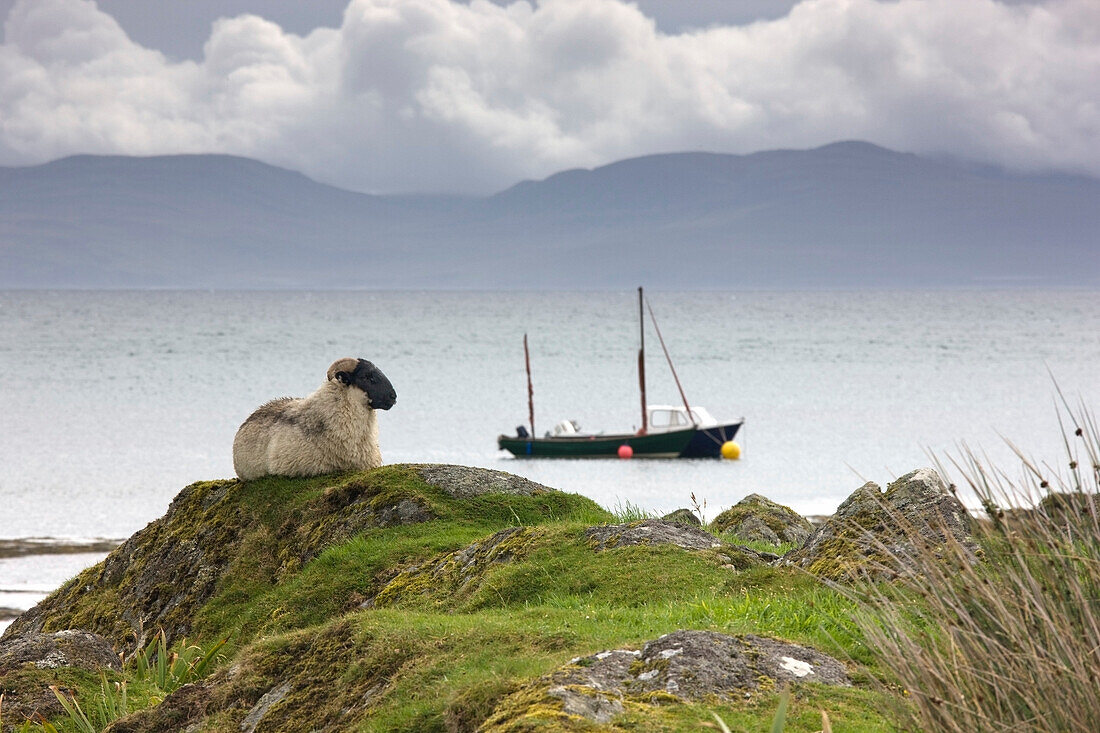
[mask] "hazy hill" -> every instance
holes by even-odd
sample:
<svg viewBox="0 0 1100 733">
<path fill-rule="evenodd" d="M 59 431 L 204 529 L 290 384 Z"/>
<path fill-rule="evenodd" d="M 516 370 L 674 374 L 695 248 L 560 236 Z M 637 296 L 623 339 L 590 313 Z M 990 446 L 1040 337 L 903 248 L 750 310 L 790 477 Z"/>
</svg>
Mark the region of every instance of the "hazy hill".
<svg viewBox="0 0 1100 733">
<path fill-rule="evenodd" d="M 759 288 L 778 287 L 1100 285 L 1100 180 L 1064 175 L 1016 175 L 992 168 L 898 153 L 852 141 L 806 151 L 773 151 L 744 156 L 692 153 L 645 156 L 590 170 L 568 170 L 541 181 L 526 181 L 487 198 L 372 196 L 325 186 L 293 172 L 246 159 L 213 155 L 140 158 L 78 156 L 35 167 L 0 168 L 0 287 L 197 287 L 201 288 L 328 287 L 624 287 L 642 282 L 655 287 Z"/>
</svg>

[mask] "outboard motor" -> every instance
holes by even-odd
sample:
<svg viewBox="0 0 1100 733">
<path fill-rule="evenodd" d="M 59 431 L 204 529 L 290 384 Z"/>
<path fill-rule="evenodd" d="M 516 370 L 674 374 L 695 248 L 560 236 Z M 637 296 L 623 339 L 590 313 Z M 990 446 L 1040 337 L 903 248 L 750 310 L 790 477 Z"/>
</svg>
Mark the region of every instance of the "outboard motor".
<svg viewBox="0 0 1100 733">
<path fill-rule="evenodd" d="M 520 425 L 516 427 L 516 433 L 517 437 L 525 439 L 529 437 L 529 434 L 527 430 L 524 425 Z"/>
</svg>

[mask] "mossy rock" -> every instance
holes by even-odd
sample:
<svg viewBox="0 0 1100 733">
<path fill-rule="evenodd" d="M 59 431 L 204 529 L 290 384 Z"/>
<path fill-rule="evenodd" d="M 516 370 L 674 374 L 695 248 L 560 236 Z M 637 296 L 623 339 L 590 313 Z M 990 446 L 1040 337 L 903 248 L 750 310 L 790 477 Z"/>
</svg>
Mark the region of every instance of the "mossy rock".
<svg viewBox="0 0 1100 733">
<path fill-rule="evenodd" d="M 343 544 L 363 532 L 439 520 L 505 526 L 522 514 L 530 521 L 548 521 L 569 515 L 610 516 L 587 498 L 556 491 L 501 472 L 474 468 L 394 465 L 364 472 L 299 479 L 269 477 L 247 482 L 232 480 L 199 482 L 186 487 L 173 501 L 165 515 L 128 539 L 99 564 L 82 572 L 11 624 L 4 637 L 74 628 L 92 631 L 108 639 L 116 648 L 129 654 L 163 628 L 169 644 L 193 634 L 197 612 L 219 592 L 225 592 L 235 578 L 246 581 L 251 594 L 258 586 L 272 587 L 289 580 L 327 548 Z"/>
<path fill-rule="evenodd" d="M 270 731 L 349 730 L 369 712 L 371 689 L 382 687 L 414 650 L 381 650 L 359 635 L 357 624 L 343 620 L 250 646 L 239 657 L 232 668 L 222 670 L 205 680 L 179 688 L 156 707 L 131 715 L 109 727 L 109 733 L 157 733 L 182 730 L 194 725 L 196 730 Z"/>
<path fill-rule="evenodd" d="M 32 663 L 0 670 L 0 692 L 3 696 L 1 732 L 8 733 L 21 730 L 23 721 L 55 718 L 64 714 L 64 710 L 51 688 L 55 688 L 64 695 L 71 695 L 79 689 L 99 689 L 99 675 L 95 673 L 78 667 L 39 668 Z"/>
<path fill-rule="evenodd" d="M 709 530 L 742 541 L 767 543 L 773 545 L 788 544 L 799 546 L 813 533 L 813 527 L 809 521 L 788 507 L 776 503 L 758 494 L 750 494 L 735 505 L 720 514 L 710 523 Z"/>
<path fill-rule="evenodd" d="M 651 545 L 666 544 L 688 549 L 699 550 L 720 548 L 722 544 L 717 538 L 698 527 L 671 521 L 651 519 L 629 523 L 595 526 L 586 530 L 586 535 L 596 549 L 604 549 L 634 545 Z"/>
<path fill-rule="evenodd" d="M 525 730 L 543 725 L 566 730 L 586 730 L 594 724 L 605 726 L 627 713 L 657 722 L 666 715 L 668 706 L 697 701 L 733 701 L 762 688 L 774 690 L 777 684 L 808 683 L 847 686 L 851 685 L 844 664 L 828 655 L 806 647 L 752 635 L 732 636 L 711 631 L 679 630 L 646 643 L 640 651 L 625 649 L 609 650 L 577 659 L 505 698 L 480 730 L 491 731 Z"/>
<path fill-rule="evenodd" d="M 1043 497 L 1033 513 L 1066 529 L 1091 527 L 1100 508 L 1100 500 L 1095 493 L 1081 492 L 1052 492 Z"/>
<path fill-rule="evenodd" d="M 835 515 L 815 531 L 803 546 L 786 554 L 781 562 L 795 565 L 821 577 L 836 580 L 852 580 L 865 577 L 889 579 L 909 572 L 911 560 L 919 553 L 977 561 L 979 550 L 970 532 L 971 522 L 969 514 L 935 471 L 925 468 L 906 474 L 890 484 L 884 493 L 876 483 L 869 482 L 855 491 L 839 506 Z"/>
<path fill-rule="evenodd" d="M 698 516 L 692 510 L 685 508 L 680 508 L 660 518 L 664 521 L 672 522 L 690 525 L 698 527 L 702 525 Z"/>
<path fill-rule="evenodd" d="M 30 664 L 39 669 L 55 669 L 61 667 L 74 667 L 92 671 L 107 670 L 119 670 L 121 665 L 118 655 L 107 640 L 95 634 L 80 630 L 65 630 L 53 633 L 30 633 L 23 635 L 6 637 L 0 644 L 0 674 L 7 670 Z"/>
<path fill-rule="evenodd" d="M 539 528 L 511 527 L 500 531 L 485 539 L 462 549 L 400 571 L 382 587 L 378 594 L 364 603 L 362 607 L 388 606 L 404 601 L 432 598 L 436 604 L 451 607 L 475 594 L 494 567 L 526 556 L 532 548 L 547 533 Z"/>
</svg>

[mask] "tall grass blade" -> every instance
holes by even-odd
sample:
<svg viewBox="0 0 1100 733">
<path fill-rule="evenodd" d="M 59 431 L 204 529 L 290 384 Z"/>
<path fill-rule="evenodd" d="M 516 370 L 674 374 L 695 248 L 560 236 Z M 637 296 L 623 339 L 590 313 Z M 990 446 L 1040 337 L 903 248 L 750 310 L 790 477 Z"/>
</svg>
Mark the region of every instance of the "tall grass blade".
<svg viewBox="0 0 1100 733">
<path fill-rule="evenodd" d="M 868 611 L 861 620 L 871 650 L 909 693 L 912 704 L 898 710 L 904 728 L 929 731 L 1024 730 L 1051 733 L 1100 731 L 1100 582 L 1100 473 L 1095 456 L 1100 456 L 1100 436 L 1094 416 L 1082 405 L 1076 415 L 1059 391 L 1065 414 L 1059 415 L 1066 455 L 1055 467 L 1029 459 L 1019 447 L 1011 446 L 1020 463 L 1018 476 L 991 465 L 989 459 L 964 446 L 960 456 L 948 460 L 987 512 L 976 521 L 972 531 L 985 556 L 981 562 L 969 562 L 956 541 L 934 546 L 914 541 L 920 551 L 905 561 L 912 571 L 896 585 L 867 587 Z"/>
<path fill-rule="evenodd" d="M 217 657 L 219 651 L 228 643 L 228 638 L 225 638 L 212 645 L 213 646 L 193 662 L 189 670 L 189 677 L 188 681 L 193 681 L 204 678 L 207 673 L 207 669 L 210 665 Z"/>
<path fill-rule="evenodd" d="M 80 733 L 99 733 L 98 729 L 93 725 L 74 698 L 69 698 L 56 686 L 51 685 L 49 689 L 52 691 L 73 724 Z"/>
<path fill-rule="evenodd" d="M 722 733 L 732 733 L 731 729 L 728 726 L 717 713 L 712 712 L 711 714 L 718 726 Z"/>
<path fill-rule="evenodd" d="M 789 691 L 785 690 L 780 697 L 779 705 L 776 712 L 770 729 L 772 733 L 782 733 L 785 726 L 786 717 L 789 703 L 790 695 Z"/>
</svg>

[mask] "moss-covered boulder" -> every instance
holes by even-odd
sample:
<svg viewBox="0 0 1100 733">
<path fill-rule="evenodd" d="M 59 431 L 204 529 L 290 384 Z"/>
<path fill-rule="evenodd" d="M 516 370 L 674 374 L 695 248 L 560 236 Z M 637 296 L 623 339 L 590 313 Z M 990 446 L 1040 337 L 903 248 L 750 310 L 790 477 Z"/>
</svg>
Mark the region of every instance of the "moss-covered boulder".
<svg viewBox="0 0 1100 733">
<path fill-rule="evenodd" d="M 51 717 L 64 712 L 50 686 L 64 690 L 70 688 L 65 681 L 76 679 L 85 680 L 102 671 L 116 671 L 121 669 L 120 659 L 110 643 L 98 635 L 79 630 L 66 630 L 53 633 L 30 633 L 0 641 L 0 695 L 4 696 L 2 712 L 8 721 L 20 721 L 38 716 Z"/>
<path fill-rule="evenodd" d="M 788 544 L 799 546 L 807 540 L 813 531 L 813 526 L 803 517 L 788 507 L 776 503 L 758 494 L 750 494 L 735 505 L 718 515 L 710 524 L 710 529 L 718 534 L 726 535 L 735 540 L 764 543 L 773 545 Z"/>
<path fill-rule="evenodd" d="M 83 630 L 65 630 L 53 633 L 33 633 L 10 637 L 0 644 L 0 670 L 7 670 L 28 664 L 40 669 L 46 668 L 73 667 L 94 671 L 122 668 L 119 656 L 108 641 L 97 635 Z"/>
<path fill-rule="evenodd" d="M 1089 492 L 1051 492 L 1042 498 L 1033 513 L 1065 529 L 1079 528 L 1095 521 L 1100 515 L 1097 496 Z"/>
<path fill-rule="evenodd" d="M 555 490 L 522 477 L 501 471 L 449 464 L 414 464 L 410 466 L 424 482 L 445 491 L 454 498 L 465 499 L 488 494 L 497 494 L 531 496 Z"/>
<path fill-rule="evenodd" d="M 698 516 L 692 510 L 685 508 L 681 508 L 661 517 L 663 521 L 673 522 L 695 526 L 701 526 L 701 522 Z"/>
<path fill-rule="evenodd" d="M 361 607 L 389 606 L 402 601 L 434 599 L 436 604 L 451 608 L 476 596 L 496 568 L 527 556 L 534 547 L 545 543 L 548 532 L 542 528 L 522 527 L 509 527 L 459 550 L 401 569 L 381 587 L 377 594 L 363 603 Z"/>
<path fill-rule="evenodd" d="M 596 526 L 586 530 L 586 535 L 596 549 L 603 549 L 636 545 L 651 545 L 666 544 L 673 545 L 686 549 L 714 549 L 723 545 L 717 538 L 697 527 L 676 522 L 650 519 L 629 523 Z"/>
<path fill-rule="evenodd" d="M 399 465 L 357 474 L 298 479 L 270 477 L 248 482 L 234 480 L 199 482 L 186 487 L 172 502 L 166 514 L 127 540 L 98 565 L 80 574 L 8 626 L 3 638 L 77 627 L 100 634 L 122 651 L 133 652 L 163 628 L 169 644 L 193 634 L 197 611 L 225 586 L 226 575 L 247 578 L 249 584 L 274 585 L 291 576 L 327 548 L 345 542 L 367 530 L 416 524 L 466 511 L 481 516 L 485 495 L 500 494 L 546 498 L 538 503 L 550 517 L 578 510 L 602 513 L 591 501 L 497 471 L 462 467 Z"/>
<path fill-rule="evenodd" d="M 889 485 L 884 493 L 877 484 L 869 482 L 855 491 L 839 506 L 835 515 L 815 531 L 803 546 L 785 555 L 782 560 L 829 579 L 852 579 L 860 577 L 888 578 L 908 572 L 908 560 L 918 553 L 946 553 L 950 544 L 951 557 L 960 555 L 973 561 L 977 559 L 978 548 L 970 532 L 971 519 L 966 510 L 933 469 L 925 468 L 906 474 Z"/>
<path fill-rule="evenodd" d="M 660 719 L 660 707 L 677 701 L 730 700 L 764 688 L 774 689 L 775 685 L 808 682 L 846 686 L 851 685 L 843 662 L 807 647 L 752 635 L 737 637 L 711 631 L 679 630 L 647 643 L 639 650 L 615 649 L 573 659 L 570 663 L 504 698 L 481 729 L 487 731 L 526 730 L 542 727 L 566 730 L 587 730 L 592 723 L 605 724 L 629 711 L 633 717 Z"/>
<path fill-rule="evenodd" d="M 463 548 L 399 570 L 361 608 L 384 607 L 400 604 L 468 612 L 504 603 L 522 602 L 554 588 L 565 594 L 580 584 L 590 587 L 623 583 L 637 563 L 657 563 L 661 557 L 688 567 L 696 562 L 729 570 L 742 570 L 763 564 L 758 555 L 742 548 L 725 546 L 713 536 L 695 527 L 658 520 L 646 520 L 622 524 L 605 524 L 581 528 L 573 526 L 548 526 L 509 527 Z M 551 578 L 546 567 L 560 568 Z M 592 554 L 618 550 L 608 556 Z"/>
</svg>

